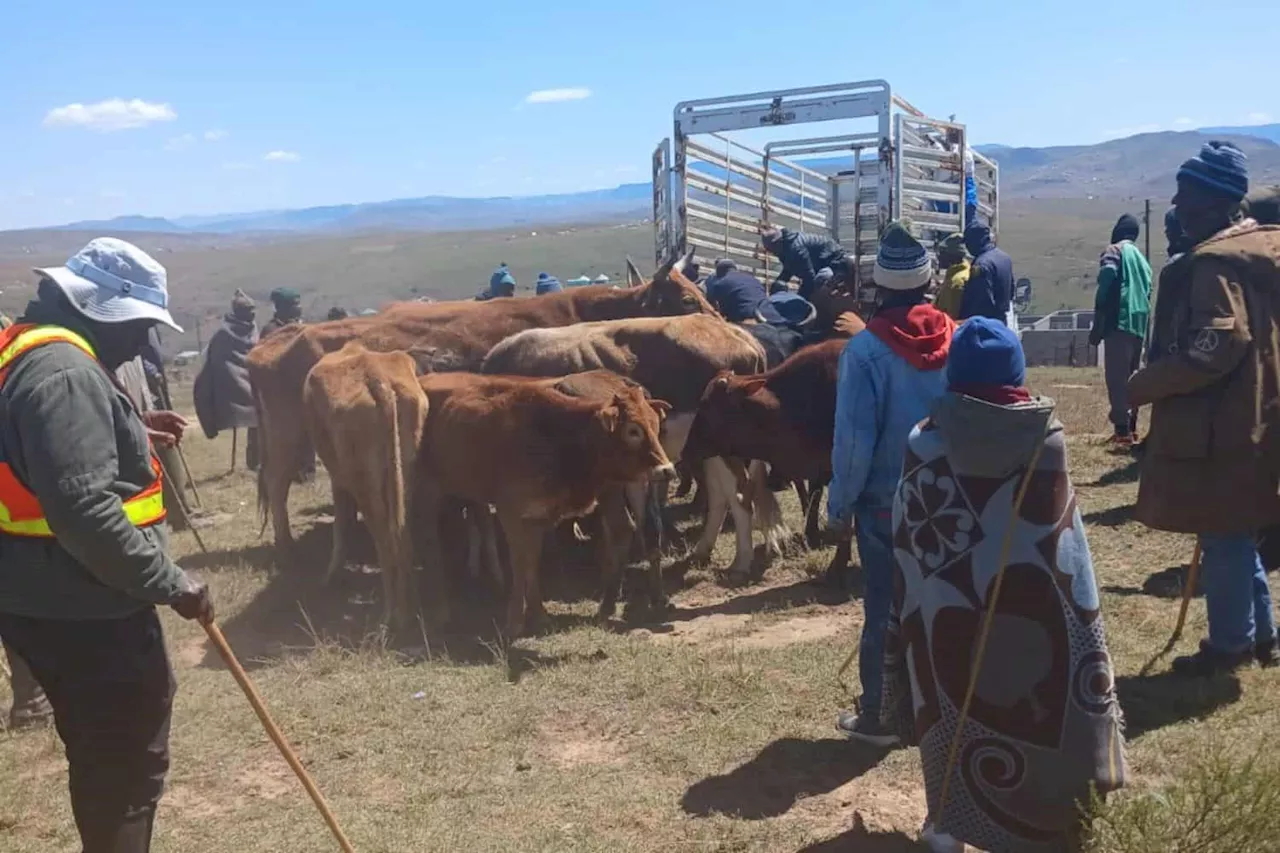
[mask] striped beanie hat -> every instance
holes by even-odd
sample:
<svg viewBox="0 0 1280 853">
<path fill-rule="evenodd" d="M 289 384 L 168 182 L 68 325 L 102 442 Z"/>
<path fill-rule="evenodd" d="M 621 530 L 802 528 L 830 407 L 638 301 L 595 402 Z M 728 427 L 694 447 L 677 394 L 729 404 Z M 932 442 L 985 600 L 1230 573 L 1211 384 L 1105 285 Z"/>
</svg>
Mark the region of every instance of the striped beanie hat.
<svg viewBox="0 0 1280 853">
<path fill-rule="evenodd" d="M 1249 189 L 1247 156 L 1230 142 L 1212 141 L 1203 145 L 1198 155 L 1184 162 L 1177 173 L 1177 180 L 1195 182 L 1203 187 L 1236 201 L 1244 199 Z"/>
<path fill-rule="evenodd" d="M 932 271 L 930 257 L 924 245 L 912 235 L 903 222 L 892 222 L 886 228 L 880 240 L 874 270 L 874 281 L 877 286 L 896 291 L 914 290 L 925 286 L 929 283 Z"/>
</svg>

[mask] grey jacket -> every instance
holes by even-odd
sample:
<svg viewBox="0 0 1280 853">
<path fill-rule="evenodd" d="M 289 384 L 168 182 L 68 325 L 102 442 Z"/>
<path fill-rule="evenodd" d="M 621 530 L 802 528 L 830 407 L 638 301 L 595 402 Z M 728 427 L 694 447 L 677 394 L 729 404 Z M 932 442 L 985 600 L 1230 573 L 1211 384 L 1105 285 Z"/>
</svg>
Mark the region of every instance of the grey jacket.
<svg viewBox="0 0 1280 853">
<path fill-rule="evenodd" d="M 153 480 L 146 429 L 129 399 L 113 382 L 102 365 L 71 344 L 51 343 L 28 352 L 18 360 L 0 390 L 0 457 L 37 497 L 57 540 L 16 537 L 0 534 L 0 612 L 34 618 L 80 620 L 124 617 L 150 605 L 173 603 L 184 582 L 183 571 L 167 556 L 168 533 L 164 524 L 142 529 L 130 524 L 121 503 L 145 489 Z M 94 341 L 82 319 L 37 299 L 30 304 L 22 321 L 64 326 Z"/>
</svg>

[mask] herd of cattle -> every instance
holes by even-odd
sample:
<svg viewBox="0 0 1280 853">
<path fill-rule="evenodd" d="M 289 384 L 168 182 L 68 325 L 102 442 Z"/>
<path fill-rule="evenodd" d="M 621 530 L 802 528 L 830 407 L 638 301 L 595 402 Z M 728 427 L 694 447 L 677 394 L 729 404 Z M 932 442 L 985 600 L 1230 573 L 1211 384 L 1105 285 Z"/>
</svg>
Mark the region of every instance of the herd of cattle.
<svg viewBox="0 0 1280 853">
<path fill-rule="evenodd" d="M 706 524 L 691 558 L 708 559 L 727 513 L 733 516 L 737 550 L 730 572 L 748 573 L 753 555 L 752 528 L 763 531 L 768 547 L 778 550 L 787 531 L 769 483 L 795 483 L 809 505 L 807 534 L 816 539 L 816 502 L 830 474 L 840 339 L 813 345 L 766 372 L 765 352 L 747 328 L 724 321 L 683 271 L 688 258 L 662 266 L 648 283 L 628 261 L 628 288 L 585 287 L 533 299 L 394 304 L 378 315 L 287 327 L 261 341 L 250 353 L 249 368 L 263 443 L 258 501 L 273 523 L 277 548 L 287 551 L 292 542 L 287 504 L 289 489 L 313 446 L 332 477 L 335 522 L 329 577 L 341 568 L 347 532 L 360 512 L 371 534 L 382 570 L 384 617 L 397 632 L 411 626 L 422 600 L 430 603 L 432 620 L 447 618 L 440 519 L 466 518 L 473 533 L 471 567 L 496 563 L 494 515 L 505 537 L 510 565 L 505 629 L 510 637 L 520 635 L 543 616 L 538 567 L 544 535 L 555 525 L 596 513 L 597 555 L 603 579 L 602 616 L 613 614 L 625 560 L 637 530 L 644 532 L 651 607 L 666 606 L 661 573 L 661 512 L 677 462 L 695 474 L 707 498 Z M 421 562 L 426 590 L 417 589 L 415 564 Z M 847 543 L 836 555 L 837 564 L 849 560 Z"/>
</svg>

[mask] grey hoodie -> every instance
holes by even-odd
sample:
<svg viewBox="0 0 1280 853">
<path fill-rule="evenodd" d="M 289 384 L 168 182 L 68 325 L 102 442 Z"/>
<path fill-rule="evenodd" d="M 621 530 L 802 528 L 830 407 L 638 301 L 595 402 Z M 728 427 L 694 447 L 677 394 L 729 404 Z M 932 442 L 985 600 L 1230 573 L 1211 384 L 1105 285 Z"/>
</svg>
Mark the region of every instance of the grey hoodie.
<svg viewBox="0 0 1280 853">
<path fill-rule="evenodd" d="M 957 474 L 996 478 L 1003 478 L 1027 464 L 1037 449 L 1064 428 L 1054 415 L 1055 403 L 1048 397 L 1037 397 L 1026 403 L 1003 406 L 955 393 L 947 393 L 936 401 L 930 416 L 940 431 L 949 461 Z"/>
</svg>

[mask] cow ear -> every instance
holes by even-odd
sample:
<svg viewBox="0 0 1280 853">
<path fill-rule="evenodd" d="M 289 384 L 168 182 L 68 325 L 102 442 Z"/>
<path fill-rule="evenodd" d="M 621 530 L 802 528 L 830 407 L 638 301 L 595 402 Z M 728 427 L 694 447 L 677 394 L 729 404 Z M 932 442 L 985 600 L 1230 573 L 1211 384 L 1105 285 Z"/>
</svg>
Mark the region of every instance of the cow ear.
<svg viewBox="0 0 1280 853">
<path fill-rule="evenodd" d="M 601 408 L 597 413 L 596 417 L 601 426 L 606 434 L 612 434 L 617 432 L 622 419 L 622 414 L 620 409 L 615 402 Z"/>
<path fill-rule="evenodd" d="M 743 381 L 739 386 L 744 396 L 749 397 L 754 395 L 764 389 L 767 381 L 762 377 L 753 377 Z"/>
<path fill-rule="evenodd" d="M 626 258 L 626 273 L 627 283 L 629 288 L 635 288 L 643 286 L 646 282 L 629 254 Z"/>
<path fill-rule="evenodd" d="M 661 399 L 652 399 L 648 401 L 651 407 L 659 414 L 660 418 L 664 418 L 674 409 L 671 403 Z"/>
</svg>

